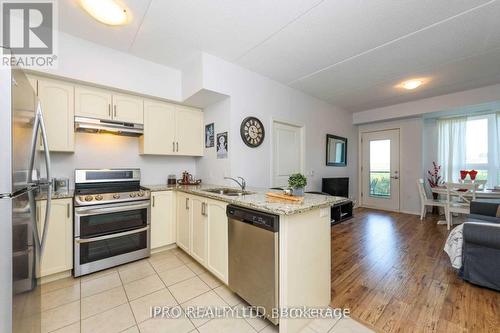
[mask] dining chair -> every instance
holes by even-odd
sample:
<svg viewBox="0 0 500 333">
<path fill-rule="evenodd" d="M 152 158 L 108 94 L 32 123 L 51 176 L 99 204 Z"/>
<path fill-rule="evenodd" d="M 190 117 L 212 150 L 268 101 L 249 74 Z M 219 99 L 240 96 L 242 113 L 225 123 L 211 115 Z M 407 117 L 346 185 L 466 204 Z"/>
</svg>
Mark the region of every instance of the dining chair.
<svg viewBox="0 0 500 333">
<path fill-rule="evenodd" d="M 452 222 L 453 213 L 464 214 L 470 214 L 470 205 L 471 201 L 476 199 L 476 192 L 479 186 L 479 183 L 461 183 L 447 182 L 445 185 L 447 191 L 446 200 L 446 206 L 445 210 L 447 226 L 447 229 L 450 230 Z M 453 197 L 457 197 L 458 200 L 453 200 Z"/>
<path fill-rule="evenodd" d="M 422 221 L 424 217 L 425 219 L 426 213 L 426 207 L 429 206 L 434 207 L 432 206 L 442 207 L 446 209 L 447 203 L 445 200 L 441 200 L 430 198 L 428 196 L 424 186 L 424 180 L 422 179 L 418 179 L 417 181 L 417 185 L 419 193 L 421 204 L 421 213 L 420 218 Z"/>
</svg>

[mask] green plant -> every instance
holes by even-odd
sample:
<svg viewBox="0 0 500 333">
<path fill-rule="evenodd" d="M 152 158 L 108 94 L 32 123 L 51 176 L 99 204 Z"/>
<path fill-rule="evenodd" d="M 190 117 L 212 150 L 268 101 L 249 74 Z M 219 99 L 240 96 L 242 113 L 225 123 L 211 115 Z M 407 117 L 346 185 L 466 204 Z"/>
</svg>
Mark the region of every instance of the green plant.
<svg viewBox="0 0 500 333">
<path fill-rule="evenodd" d="M 290 187 L 294 189 L 300 188 L 304 188 L 307 184 L 307 178 L 303 175 L 299 173 L 294 174 L 290 175 L 288 182 L 289 186 Z"/>
</svg>

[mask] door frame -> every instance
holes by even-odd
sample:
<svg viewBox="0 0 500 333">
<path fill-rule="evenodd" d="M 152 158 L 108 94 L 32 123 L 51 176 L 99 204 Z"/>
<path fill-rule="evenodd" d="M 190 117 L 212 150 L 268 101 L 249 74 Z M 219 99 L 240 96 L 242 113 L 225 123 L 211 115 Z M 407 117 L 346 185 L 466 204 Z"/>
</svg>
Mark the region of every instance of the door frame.
<svg viewBox="0 0 500 333">
<path fill-rule="evenodd" d="M 363 165 L 363 148 L 362 135 L 368 133 L 389 131 L 394 130 L 399 130 L 399 180 L 400 178 L 399 187 L 399 206 L 397 210 L 390 210 L 388 211 L 401 212 L 401 180 L 402 176 L 401 171 L 401 127 L 390 127 L 388 128 L 373 129 L 359 130 L 358 133 L 358 181 L 358 189 L 359 207 L 371 208 L 375 209 L 372 207 L 365 206 L 363 202 L 362 191 L 363 193 L 363 175 L 362 171 Z M 376 208 L 376 209 L 381 210 L 386 210 L 381 208 Z"/>
<path fill-rule="evenodd" d="M 301 149 L 300 158 L 300 172 L 305 175 L 305 160 L 306 152 L 305 135 L 306 131 L 305 124 L 282 119 L 278 118 L 271 117 L 270 122 L 270 136 L 270 178 L 269 187 L 273 187 L 277 185 L 274 184 L 274 124 L 277 123 L 290 126 L 297 127 L 300 129 L 300 151 Z"/>
</svg>

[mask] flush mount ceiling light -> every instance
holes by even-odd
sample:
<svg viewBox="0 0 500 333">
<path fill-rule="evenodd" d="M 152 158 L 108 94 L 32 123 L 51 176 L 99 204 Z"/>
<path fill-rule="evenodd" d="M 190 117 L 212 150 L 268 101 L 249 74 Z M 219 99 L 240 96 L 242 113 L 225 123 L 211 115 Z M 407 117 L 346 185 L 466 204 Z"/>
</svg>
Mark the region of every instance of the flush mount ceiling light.
<svg viewBox="0 0 500 333">
<path fill-rule="evenodd" d="M 129 18 L 126 8 L 122 6 L 113 0 L 80 0 L 81 5 L 92 17 L 101 22 L 105 24 L 113 26 L 122 25 L 127 23 Z"/>
<path fill-rule="evenodd" d="M 427 78 L 416 78 L 418 79 L 413 79 L 407 80 L 402 82 L 395 87 L 400 88 L 402 88 L 408 90 L 413 90 L 419 87 L 430 80 L 426 79 Z"/>
</svg>

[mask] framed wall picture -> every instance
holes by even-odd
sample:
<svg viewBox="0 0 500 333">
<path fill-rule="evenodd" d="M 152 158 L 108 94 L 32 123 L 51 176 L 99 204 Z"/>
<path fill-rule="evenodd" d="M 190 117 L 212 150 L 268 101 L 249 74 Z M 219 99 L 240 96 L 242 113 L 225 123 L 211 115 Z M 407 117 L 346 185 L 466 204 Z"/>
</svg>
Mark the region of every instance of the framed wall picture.
<svg viewBox="0 0 500 333">
<path fill-rule="evenodd" d="M 326 147 L 326 166 L 347 166 L 347 138 L 341 137 L 335 135 L 327 134 Z"/>
<path fill-rule="evenodd" d="M 205 148 L 210 148 L 214 147 L 214 123 L 210 123 L 205 126 Z"/>
<path fill-rule="evenodd" d="M 227 158 L 228 150 L 228 135 L 227 131 L 222 133 L 218 133 L 217 136 L 217 158 L 219 159 L 223 159 Z"/>
</svg>

